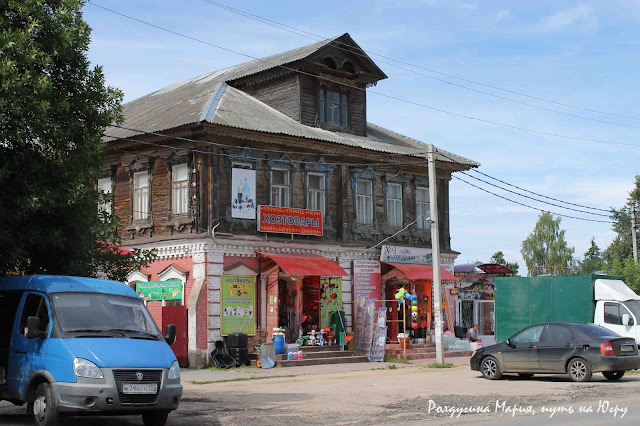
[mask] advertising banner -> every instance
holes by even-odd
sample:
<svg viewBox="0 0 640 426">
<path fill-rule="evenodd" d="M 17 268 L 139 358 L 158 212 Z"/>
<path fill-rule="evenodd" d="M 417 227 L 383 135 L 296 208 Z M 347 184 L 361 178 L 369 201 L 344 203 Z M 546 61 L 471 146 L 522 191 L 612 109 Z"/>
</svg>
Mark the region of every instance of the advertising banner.
<svg viewBox="0 0 640 426">
<path fill-rule="evenodd" d="M 353 286 L 354 300 L 357 300 L 357 296 L 361 294 L 366 295 L 367 299 L 381 299 L 381 287 L 380 262 L 375 260 L 353 260 Z"/>
<path fill-rule="evenodd" d="M 320 278 L 321 288 L 320 311 L 321 316 L 320 323 L 322 328 L 329 327 L 330 323 L 330 315 L 332 312 L 342 310 L 342 278 Z"/>
<path fill-rule="evenodd" d="M 258 208 L 258 217 L 257 226 L 259 232 L 267 232 L 306 235 L 323 236 L 322 216 L 322 212 L 317 210 L 311 210 L 260 205 Z"/>
<path fill-rule="evenodd" d="M 166 281 L 138 282 L 136 284 L 136 291 L 141 299 L 149 301 L 160 300 L 182 300 L 182 282 L 179 280 L 168 280 Z"/>
<path fill-rule="evenodd" d="M 237 332 L 243 333 L 252 336 L 256 334 L 255 301 L 255 296 L 256 280 L 254 276 L 237 276 L 223 275 L 221 278 L 221 335 L 225 336 Z"/>
<path fill-rule="evenodd" d="M 247 169 L 232 168 L 232 175 L 231 198 L 232 202 L 231 209 L 233 218 L 252 219 L 256 219 L 256 171 Z"/>
</svg>

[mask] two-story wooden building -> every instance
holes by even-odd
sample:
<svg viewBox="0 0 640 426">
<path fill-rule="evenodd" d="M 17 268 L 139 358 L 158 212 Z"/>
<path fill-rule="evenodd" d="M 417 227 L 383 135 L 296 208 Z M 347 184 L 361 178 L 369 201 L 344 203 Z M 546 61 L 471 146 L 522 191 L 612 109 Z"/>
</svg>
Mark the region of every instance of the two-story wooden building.
<svg viewBox="0 0 640 426">
<path fill-rule="evenodd" d="M 331 39 L 180 82 L 123 105 L 125 123 L 106 129 L 107 160 L 99 188 L 113 194 L 112 210 L 120 218 L 125 247 L 158 248 L 159 259 L 147 270 L 131 274 L 130 282 L 179 280 L 184 287 L 179 300 L 149 301 L 147 305 L 160 324 L 168 305 L 178 305 L 187 310 L 185 350 L 192 362 L 201 361 L 216 340 L 234 330 L 257 336 L 253 340 L 264 341 L 274 327 L 283 326 L 294 336 L 307 316 L 307 322 L 324 326 L 330 310 L 342 301 L 348 329 L 353 321 L 352 265 L 354 260 L 380 260 L 380 248 L 364 250 L 397 233 L 386 245 L 430 248 L 427 144 L 367 122 L 366 89 L 387 77 L 347 34 Z M 443 262 L 451 264 L 458 254 L 450 246 L 449 211 L 449 182 L 453 172 L 478 167 L 478 163 L 437 148 L 436 164 L 440 241 Z"/>
</svg>

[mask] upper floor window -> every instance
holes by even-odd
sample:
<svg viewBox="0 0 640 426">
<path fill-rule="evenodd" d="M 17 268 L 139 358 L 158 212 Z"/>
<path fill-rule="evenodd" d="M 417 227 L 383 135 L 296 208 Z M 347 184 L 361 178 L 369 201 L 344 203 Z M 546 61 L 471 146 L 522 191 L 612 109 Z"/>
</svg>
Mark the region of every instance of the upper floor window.
<svg viewBox="0 0 640 426">
<path fill-rule="evenodd" d="M 347 95 L 339 92 L 326 89 L 321 89 L 319 93 L 318 104 L 319 118 L 320 122 L 345 127 L 349 127 L 348 118 L 348 108 Z"/>
<path fill-rule="evenodd" d="M 403 223 L 402 194 L 402 185 L 397 183 L 389 183 L 387 186 L 387 192 L 386 196 L 387 204 L 387 217 L 388 225 L 394 227 L 401 227 Z"/>
<path fill-rule="evenodd" d="M 172 166 L 172 215 L 183 215 L 188 214 L 189 200 L 189 173 L 188 164 L 181 164 Z"/>
<path fill-rule="evenodd" d="M 133 178 L 133 190 L 134 194 L 133 199 L 133 216 L 134 220 L 145 220 L 149 219 L 150 212 L 149 205 L 150 198 L 149 187 L 149 175 L 148 171 L 134 173 Z"/>
<path fill-rule="evenodd" d="M 322 211 L 324 217 L 325 211 L 325 175 L 316 173 L 308 173 L 307 192 L 307 208 L 313 210 L 318 210 Z"/>
<path fill-rule="evenodd" d="M 429 220 L 430 216 L 430 209 L 428 188 L 420 187 L 416 187 L 416 207 L 417 229 L 428 229 L 430 226 Z"/>
<path fill-rule="evenodd" d="M 110 177 L 98 179 L 97 183 L 98 191 L 105 194 L 108 194 L 108 198 L 112 193 L 112 180 Z M 109 200 L 102 199 L 98 207 L 100 212 L 104 212 L 111 213 L 112 211 L 112 202 Z"/>
<path fill-rule="evenodd" d="M 281 207 L 290 207 L 290 186 L 289 171 L 285 170 L 271 170 L 271 205 Z"/>
<path fill-rule="evenodd" d="M 356 222 L 359 224 L 373 224 L 373 185 L 372 181 L 358 179 L 356 183 Z"/>
</svg>

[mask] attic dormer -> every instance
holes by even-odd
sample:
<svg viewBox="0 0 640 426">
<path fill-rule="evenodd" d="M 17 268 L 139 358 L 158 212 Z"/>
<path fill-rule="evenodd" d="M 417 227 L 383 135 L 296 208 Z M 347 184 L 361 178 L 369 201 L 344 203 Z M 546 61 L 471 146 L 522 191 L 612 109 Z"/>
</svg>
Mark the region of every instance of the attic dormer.
<svg viewBox="0 0 640 426">
<path fill-rule="evenodd" d="M 376 84 L 379 80 L 388 78 L 346 32 L 341 36 L 270 57 L 264 58 L 263 63 L 279 64 L 228 82 L 232 86 L 242 90 L 293 119 L 303 124 L 328 130 L 366 136 L 366 88 Z"/>
</svg>

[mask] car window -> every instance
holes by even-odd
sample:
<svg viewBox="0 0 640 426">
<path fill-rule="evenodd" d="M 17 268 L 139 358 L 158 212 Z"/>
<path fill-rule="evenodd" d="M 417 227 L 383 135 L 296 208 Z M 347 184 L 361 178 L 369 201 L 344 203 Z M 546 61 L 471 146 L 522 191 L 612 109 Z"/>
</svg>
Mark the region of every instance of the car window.
<svg viewBox="0 0 640 426">
<path fill-rule="evenodd" d="M 577 329 L 588 336 L 592 338 L 615 337 L 620 337 L 618 334 L 603 327 L 597 325 L 589 324 L 576 324 L 575 327 Z"/>
<path fill-rule="evenodd" d="M 513 343 L 530 343 L 539 342 L 544 326 L 535 326 L 524 330 L 516 335 L 511 339 Z"/>
<path fill-rule="evenodd" d="M 604 322 L 608 324 L 622 325 L 622 320 L 619 308 L 619 304 L 615 303 L 605 303 L 604 310 Z"/>
<path fill-rule="evenodd" d="M 22 313 L 20 325 L 20 333 L 26 335 L 27 318 L 34 315 L 40 319 L 39 331 L 44 332 L 48 332 L 49 318 L 49 314 L 46 299 L 41 295 L 33 293 L 27 295 Z"/>
<path fill-rule="evenodd" d="M 542 339 L 543 342 L 554 343 L 559 343 L 564 344 L 573 341 L 573 336 L 571 332 L 567 327 L 559 325 L 549 325 L 546 330 Z"/>
</svg>

